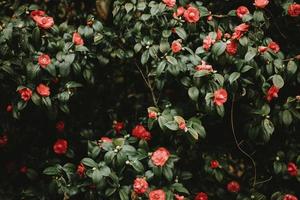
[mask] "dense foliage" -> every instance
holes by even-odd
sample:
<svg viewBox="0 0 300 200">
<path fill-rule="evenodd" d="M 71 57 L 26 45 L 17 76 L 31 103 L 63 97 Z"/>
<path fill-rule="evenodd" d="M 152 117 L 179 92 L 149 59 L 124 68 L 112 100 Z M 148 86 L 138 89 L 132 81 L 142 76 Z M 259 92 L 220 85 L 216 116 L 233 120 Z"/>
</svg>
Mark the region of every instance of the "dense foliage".
<svg viewBox="0 0 300 200">
<path fill-rule="evenodd" d="M 299 197 L 300 175 L 300 138 L 299 134 L 300 106 L 300 42 L 298 35 L 300 28 L 300 5 L 290 0 L 221 1 L 157 0 L 131 0 L 97 1 L 112 9 L 106 17 L 96 9 L 96 2 L 88 1 L 55 0 L 17 1 L 0 1 L 0 103 L 1 107 L 0 138 L 0 199 L 120 199 L 181 200 L 185 199 L 206 200 L 232 199 L 247 200 L 256 199 L 295 200 Z"/>
</svg>

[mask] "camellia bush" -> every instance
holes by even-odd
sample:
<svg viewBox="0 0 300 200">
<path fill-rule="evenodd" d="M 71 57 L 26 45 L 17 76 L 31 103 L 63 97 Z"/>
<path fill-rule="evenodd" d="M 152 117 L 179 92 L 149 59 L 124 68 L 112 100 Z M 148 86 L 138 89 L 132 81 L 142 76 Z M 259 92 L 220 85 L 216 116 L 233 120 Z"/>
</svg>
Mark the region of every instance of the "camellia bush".
<svg viewBox="0 0 300 200">
<path fill-rule="evenodd" d="M 139 200 L 143 199 L 156 200 L 297 200 L 300 196 L 300 123 L 300 42 L 299 38 L 300 24 L 300 4 L 291 0 L 204 1 L 174 0 L 100 0 L 94 1 L 48 0 L 22 1 L 7 0 L 0 2 L 0 120 L 0 199 L 7 200 L 22 199 L 31 200 L 76 199 L 105 200 Z"/>
</svg>

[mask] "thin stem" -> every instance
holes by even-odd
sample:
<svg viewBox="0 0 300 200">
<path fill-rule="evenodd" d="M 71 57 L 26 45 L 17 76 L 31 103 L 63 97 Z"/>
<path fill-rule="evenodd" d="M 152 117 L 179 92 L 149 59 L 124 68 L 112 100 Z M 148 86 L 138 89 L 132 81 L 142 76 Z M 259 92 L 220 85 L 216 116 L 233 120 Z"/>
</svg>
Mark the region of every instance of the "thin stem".
<svg viewBox="0 0 300 200">
<path fill-rule="evenodd" d="M 256 185 L 265 183 L 271 181 L 273 177 L 271 175 L 271 177 L 265 180 L 257 182 Z"/>
<path fill-rule="evenodd" d="M 252 155 L 250 155 L 241 148 L 236 135 L 234 125 L 234 117 L 233 119 L 234 113 L 234 108 L 235 94 L 232 101 L 231 110 L 231 127 L 233 136 L 237 147 L 244 155 L 250 159 L 253 165 L 254 169 L 254 177 L 253 186 L 254 188 L 256 184 L 257 174 L 256 164 L 254 160 L 251 156 Z"/>
</svg>

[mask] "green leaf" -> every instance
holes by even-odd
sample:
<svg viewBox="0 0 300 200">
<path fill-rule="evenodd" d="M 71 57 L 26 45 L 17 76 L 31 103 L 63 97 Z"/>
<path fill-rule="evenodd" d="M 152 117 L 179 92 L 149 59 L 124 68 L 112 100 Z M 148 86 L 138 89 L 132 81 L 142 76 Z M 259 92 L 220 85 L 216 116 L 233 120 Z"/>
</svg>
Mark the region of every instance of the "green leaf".
<svg viewBox="0 0 300 200">
<path fill-rule="evenodd" d="M 131 160 L 131 165 L 134 169 L 136 171 L 139 173 L 143 173 L 144 172 L 144 168 L 142 163 L 140 161 L 136 160 L 132 161 Z"/>
<path fill-rule="evenodd" d="M 282 77 L 280 75 L 276 74 L 277 75 L 274 75 L 272 79 L 273 83 L 276 87 L 281 88 L 284 86 L 284 81 Z"/>
<path fill-rule="evenodd" d="M 277 174 L 281 173 L 281 172 L 283 169 L 283 167 L 281 163 L 276 161 L 273 163 L 273 165 L 274 173 Z"/>
<path fill-rule="evenodd" d="M 93 160 L 90 158 L 84 158 L 81 160 L 81 164 L 82 163 L 87 166 L 92 167 L 97 167 L 97 163 Z"/>
<path fill-rule="evenodd" d="M 248 50 L 248 51 L 245 55 L 245 59 L 244 57 L 245 61 L 247 61 L 247 62 L 251 60 L 256 56 L 257 50 L 254 48 L 249 47 Z"/>
<path fill-rule="evenodd" d="M 184 184 L 179 183 L 175 183 L 170 187 L 174 188 L 174 190 L 180 193 L 189 194 L 190 194 L 188 190 L 182 185 Z"/>
<path fill-rule="evenodd" d="M 125 9 L 128 14 L 133 8 L 134 7 L 132 3 L 126 3 L 125 5 Z"/>
<path fill-rule="evenodd" d="M 293 120 L 291 112 L 288 110 L 284 110 L 282 116 L 282 120 L 284 124 L 284 125 L 289 126 L 292 122 Z"/>
<path fill-rule="evenodd" d="M 33 43 L 36 48 L 39 49 L 41 44 L 40 30 L 39 27 L 35 27 L 33 30 L 32 35 Z"/>
<path fill-rule="evenodd" d="M 240 73 L 238 72 L 232 72 L 234 73 L 230 74 L 229 79 L 230 84 L 231 84 L 235 81 L 240 77 Z"/>
<path fill-rule="evenodd" d="M 189 126 L 188 131 L 195 140 L 198 140 L 199 136 L 197 131 L 194 129 L 190 127 Z"/>
<path fill-rule="evenodd" d="M 145 50 L 147 51 L 144 51 L 141 57 L 141 63 L 143 64 L 147 63 L 147 62 L 149 58 L 149 54 L 150 56 L 149 50 Z"/>
<path fill-rule="evenodd" d="M 178 129 L 178 124 L 174 121 L 169 121 L 165 123 L 164 126 L 165 126 L 169 129 L 173 131 L 177 131 Z"/>
<path fill-rule="evenodd" d="M 222 105 L 220 106 L 216 106 L 217 113 L 222 117 L 224 117 L 225 109 L 224 111 L 224 106 Z"/>
<path fill-rule="evenodd" d="M 119 190 L 119 194 L 120 200 L 129 200 L 129 196 L 126 189 L 122 188 Z"/>
<path fill-rule="evenodd" d="M 170 48 L 170 45 L 167 39 L 162 39 L 160 43 L 160 44 L 159 48 L 162 53 L 166 53 Z"/>
<path fill-rule="evenodd" d="M 168 181 L 171 181 L 173 178 L 173 174 L 172 169 L 166 166 L 164 167 L 163 168 L 163 174 Z"/>
<path fill-rule="evenodd" d="M 177 59 L 171 56 L 166 56 L 167 61 L 173 65 L 177 65 L 178 64 Z"/>
<path fill-rule="evenodd" d="M 261 22 L 265 21 L 264 15 L 264 11 L 261 9 L 256 9 L 254 12 L 253 17 L 254 21 Z"/>
<path fill-rule="evenodd" d="M 197 101 L 199 96 L 199 92 L 198 88 L 193 86 L 192 88 L 191 86 L 188 90 L 188 94 L 190 98 L 194 101 Z"/>
<path fill-rule="evenodd" d="M 175 32 L 176 30 L 176 34 L 182 39 L 185 40 L 187 38 L 187 34 L 185 30 L 184 29 L 180 27 L 176 27 Z"/>
<path fill-rule="evenodd" d="M 59 174 L 59 170 L 57 166 L 53 166 L 46 168 L 43 172 L 43 174 L 50 175 L 50 176 L 54 175 L 58 175 Z"/>
<path fill-rule="evenodd" d="M 272 122 L 268 119 L 264 119 L 263 122 L 263 129 L 266 134 L 271 135 L 274 131 L 274 126 Z"/>
<path fill-rule="evenodd" d="M 292 75 L 296 73 L 297 69 L 297 64 L 293 61 L 289 61 L 287 65 L 287 71 L 289 75 Z"/>
<path fill-rule="evenodd" d="M 219 42 L 215 43 L 212 47 L 212 51 L 213 55 L 218 56 L 219 56 L 224 53 L 224 52 L 226 48 L 226 43 L 222 42 Z"/>
<path fill-rule="evenodd" d="M 98 170 L 100 169 L 95 169 L 92 174 L 92 177 L 93 183 L 97 183 L 96 184 L 100 182 L 103 177 L 100 171 Z"/>
<path fill-rule="evenodd" d="M 82 87 L 83 85 L 74 81 L 70 81 L 65 84 L 65 88 L 69 89 L 72 88 Z"/>
</svg>

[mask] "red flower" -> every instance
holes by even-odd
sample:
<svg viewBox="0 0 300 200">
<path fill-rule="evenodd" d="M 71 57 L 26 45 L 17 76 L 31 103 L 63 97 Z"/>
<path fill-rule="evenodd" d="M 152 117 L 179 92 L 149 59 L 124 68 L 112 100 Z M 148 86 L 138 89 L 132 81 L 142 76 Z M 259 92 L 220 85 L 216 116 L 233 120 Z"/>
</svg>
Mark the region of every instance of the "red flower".
<svg viewBox="0 0 300 200">
<path fill-rule="evenodd" d="M 3 135 L 1 136 L 0 137 L 0 147 L 2 147 L 6 145 L 7 145 L 8 141 L 8 139 L 7 135 Z"/>
<path fill-rule="evenodd" d="M 292 162 L 289 162 L 287 166 L 287 170 L 290 175 L 293 176 L 297 176 L 298 174 L 298 169 L 296 164 Z"/>
<path fill-rule="evenodd" d="M 268 47 L 263 46 L 259 46 L 258 49 L 259 54 L 260 53 L 265 53 L 263 52 L 267 51 Z"/>
<path fill-rule="evenodd" d="M 259 8 L 264 8 L 269 4 L 269 0 L 255 0 L 255 1 L 254 5 Z"/>
<path fill-rule="evenodd" d="M 65 127 L 65 125 L 64 121 L 58 121 L 56 124 L 56 128 L 57 132 L 63 132 Z"/>
<path fill-rule="evenodd" d="M 132 136 L 133 136 L 140 139 L 149 140 L 151 139 L 151 133 L 146 130 L 143 125 L 137 125 L 133 128 L 132 132 Z"/>
<path fill-rule="evenodd" d="M 222 35 L 223 35 L 222 31 L 219 29 L 217 29 L 216 35 L 217 33 L 216 39 L 217 41 L 222 39 Z"/>
<path fill-rule="evenodd" d="M 12 112 L 13 108 L 13 106 L 14 105 L 11 104 L 7 105 L 6 110 L 8 112 Z"/>
<path fill-rule="evenodd" d="M 249 25 L 245 23 L 243 23 L 234 28 L 235 31 L 232 36 L 232 39 L 240 39 L 243 35 L 244 33 L 248 31 L 249 27 Z"/>
<path fill-rule="evenodd" d="M 290 194 L 286 194 L 283 198 L 283 200 L 297 200 L 299 199 L 295 196 Z"/>
<path fill-rule="evenodd" d="M 79 33 L 75 32 L 73 34 L 73 39 L 72 39 L 74 44 L 77 45 L 84 45 L 84 42 Z"/>
<path fill-rule="evenodd" d="M 41 17 L 45 15 L 45 11 L 41 10 L 33 10 L 35 11 L 31 11 L 30 16 L 34 21 L 35 19 L 35 17 Z"/>
<path fill-rule="evenodd" d="M 149 112 L 148 113 L 148 118 L 153 119 L 157 119 L 157 114 L 158 116 L 157 112 L 151 111 Z"/>
<path fill-rule="evenodd" d="M 51 62 L 51 61 L 50 57 L 46 54 L 43 54 L 39 56 L 38 59 L 38 63 L 40 66 L 40 67 L 45 69 Z"/>
<path fill-rule="evenodd" d="M 176 0 L 163 0 L 163 1 L 167 6 L 171 8 L 175 6 L 176 2 Z"/>
<path fill-rule="evenodd" d="M 76 171 L 79 176 L 82 177 L 84 176 L 86 170 L 84 165 L 81 163 L 77 166 L 77 171 Z"/>
<path fill-rule="evenodd" d="M 54 21 L 52 17 L 46 16 L 35 16 L 33 19 L 40 28 L 47 29 L 51 28 L 54 24 Z"/>
<path fill-rule="evenodd" d="M 277 87 L 273 85 L 274 86 L 271 86 L 267 92 L 267 96 L 266 97 L 269 102 L 274 98 L 277 98 L 278 96 L 279 88 L 277 88 Z"/>
<path fill-rule="evenodd" d="M 19 169 L 20 173 L 26 174 L 28 171 L 28 170 L 27 166 L 23 166 Z"/>
<path fill-rule="evenodd" d="M 207 52 L 209 49 L 212 45 L 213 44 L 215 43 L 215 39 L 214 41 L 209 35 L 205 37 L 203 41 L 203 47 Z"/>
<path fill-rule="evenodd" d="M 107 142 L 111 143 L 112 141 L 112 139 L 107 137 L 102 137 L 99 139 L 103 142 Z"/>
<path fill-rule="evenodd" d="M 237 42 L 233 41 L 235 40 L 231 40 L 227 43 L 226 47 L 226 51 L 229 55 L 233 55 L 232 56 L 236 54 L 237 52 L 238 45 Z"/>
<path fill-rule="evenodd" d="M 211 65 L 207 65 L 205 61 L 203 59 L 201 62 L 201 65 L 197 65 L 195 68 L 196 71 L 199 71 L 206 70 L 210 72 L 213 72 L 213 69 Z"/>
<path fill-rule="evenodd" d="M 219 167 L 219 162 L 216 160 L 212 160 L 210 163 L 210 167 L 213 169 L 215 169 Z"/>
<path fill-rule="evenodd" d="M 166 195 L 164 191 L 161 189 L 157 189 L 159 190 L 154 190 L 149 193 L 149 200 L 164 200 L 166 199 Z"/>
<path fill-rule="evenodd" d="M 68 142 L 66 140 L 62 139 L 58 139 L 53 146 L 53 149 L 56 154 L 65 154 L 67 152 L 68 146 Z"/>
<path fill-rule="evenodd" d="M 245 15 L 249 14 L 249 12 L 248 8 L 244 6 L 241 6 L 237 8 L 236 11 L 236 15 L 240 18 L 242 19 Z"/>
<path fill-rule="evenodd" d="M 177 194 L 175 194 L 175 200 L 184 200 L 185 197 Z"/>
<path fill-rule="evenodd" d="M 195 22 L 199 21 L 200 17 L 200 13 L 198 9 L 194 7 L 191 6 L 187 8 L 184 13 L 184 17 L 187 22 L 192 23 L 197 23 Z"/>
<path fill-rule="evenodd" d="M 294 4 L 290 4 L 288 8 L 288 14 L 293 17 L 296 17 L 300 15 L 300 4 L 292 3 Z"/>
<path fill-rule="evenodd" d="M 208 198 L 207 194 L 203 192 L 199 192 L 196 196 L 194 200 L 208 200 Z"/>
<path fill-rule="evenodd" d="M 163 147 L 158 148 L 155 152 L 154 151 L 151 157 L 151 159 L 154 165 L 157 166 L 164 166 L 167 161 L 168 160 L 170 155 L 169 151 L 165 148 Z"/>
<path fill-rule="evenodd" d="M 279 45 L 275 42 L 271 42 L 268 44 L 268 48 L 270 48 L 274 53 L 278 53 L 280 49 Z"/>
<path fill-rule="evenodd" d="M 176 40 L 172 42 L 171 48 L 173 53 L 177 53 L 181 51 L 182 47 L 180 40 Z"/>
<path fill-rule="evenodd" d="M 36 88 L 36 90 L 39 95 L 43 97 L 48 97 L 50 94 L 50 88 L 47 86 L 43 84 L 39 84 Z"/>
<path fill-rule="evenodd" d="M 240 191 L 240 187 L 239 183 L 235 181 L 232 181 L 227 184 L 227 189 L 229 192 L 236 193 Z"/>
<path fill-rule="evenodd" d="M 113 127 L 116 132 L 116 133 L 120 133 L 121 130 L 124 129 L 125 125 L 124 122 L 120 122 L 114 121 L 113 123 Z"/>
<path fill-rule="evenodd" d="M 32 96 L 32 91 L 28 88 L 23 88 L 19 90 L 18 91 L 21 96 L 21 100 L 22 99 L 25 101 L 29 101 Z"/>
<path fill-rule="evenodd" d="M 227 100 L 227 95 L 228 97 L 227 91 L 224 89 L 223 88 L 216 90 L 214 93 L 214 98 L 213 102 L 218 106 L 220 106 L 224 104 Z"/>
<path fill-rule="evenodd" d="M 147 190 L 148 189 L 148 185 L 147 181 L 143 178 L 136 178 L 134 181 L 133 188 L 135 193 L 138 194 L 144 194 Z"/>
<path fill-rule="evenodd" d="M 183 15 L 185 11 L 184 7 L 181 6 L 177 8 L 176 12 L 173 13 L 173 17 L 176 18 Z"/>
</svg>

